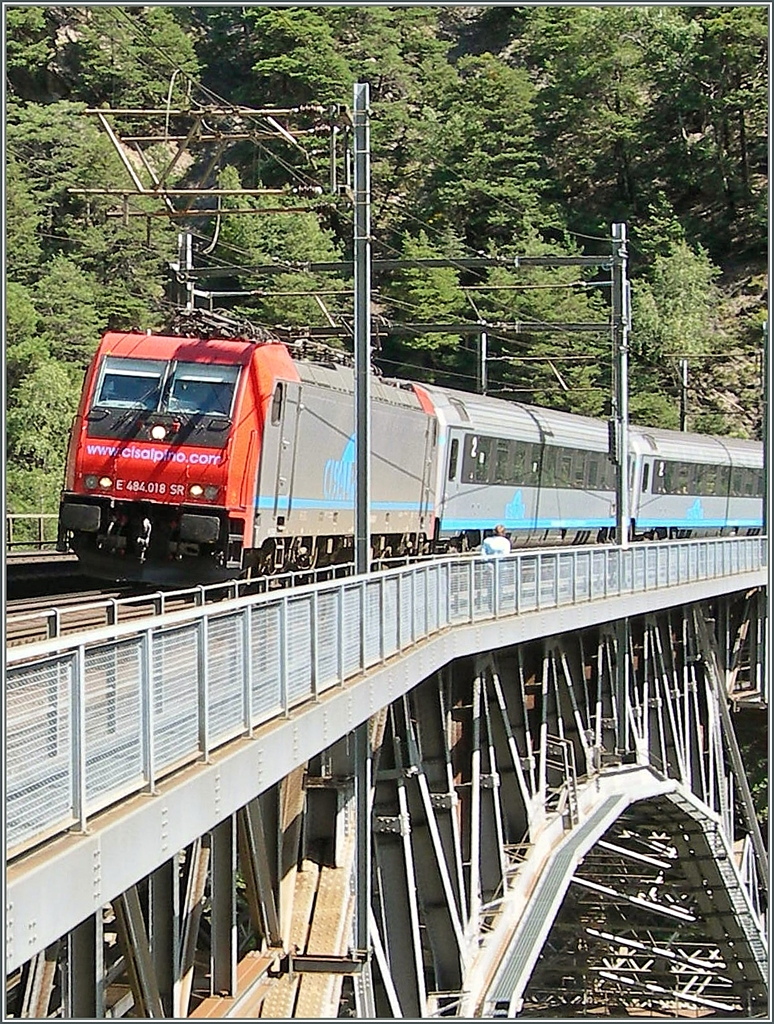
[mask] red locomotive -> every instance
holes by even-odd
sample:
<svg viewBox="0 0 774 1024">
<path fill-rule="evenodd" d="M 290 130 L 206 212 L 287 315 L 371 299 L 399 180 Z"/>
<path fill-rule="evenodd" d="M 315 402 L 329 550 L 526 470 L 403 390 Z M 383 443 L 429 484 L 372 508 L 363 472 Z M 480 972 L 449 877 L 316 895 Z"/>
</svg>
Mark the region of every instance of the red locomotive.
<svg viewBox="0 0 774 1024">
<path fill-rule="evenodd" d="M 60 547 L 75 550 L 86 572 L 98 576 L 170 584 L 224 579 L 250 572 L 263 573 L 348 560 L 351 556 L 354 509 L 354 408 L 352 371 L 341 366 L 294 362 L 285 344 L 237 339 L 208 339 L 112 332 L 104 335 L 88 372 L 70 440 L 65 485 L 60 508 Z M 373 449 L 372 522 L 375 556 L 421 550 L 433 528 L 432 490 L 437 429 L 428 398 L 419 390 L 373 381 Z"/>
</svg>

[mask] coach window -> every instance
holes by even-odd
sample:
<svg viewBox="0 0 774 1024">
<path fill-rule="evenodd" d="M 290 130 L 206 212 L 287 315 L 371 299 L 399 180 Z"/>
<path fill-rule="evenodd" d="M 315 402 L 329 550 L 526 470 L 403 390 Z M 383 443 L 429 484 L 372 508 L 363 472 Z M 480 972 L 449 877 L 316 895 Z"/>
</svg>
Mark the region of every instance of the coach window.
<svg viewBox="0 0 774 1024">
<path fill-rule="evenodd" d="M 479 438 L 478 450 L 475 459 L 475 482 L 480 483 L 490 483 L 491 455 L 493 438 Z"/>
<path fill-rule="evenodd" d="M 647 492 L 650 476 L 650 464 L 646 462 L 643 464 L 642 475 L 642 481 L 641 490 L 643 493 Z"/>
<path fill-rule="evenodd" d="M 664 493 L 666 484 L 666 465 L 663 460 L 659 460 L 656 464 L 656 470 L 654 474 L 652 489 L 653 493 Z"/>
<path fill-rule="evenodd" d="M 744 471 L 741 467 L 737 467 L 732 470 L 730 495 L 737 497 L 743 495 L 743 485 Z"/>
<path fill-rule="evenodd" d="M 555 486 L 556 478 L 556 449 L 547 445 L 543 450 L 540 474 L 542 487 L 551 487 Z"/>
<path fill-rule="evenodd" d="M 504 439 L 497 439 L 496 444 L 495 473 L 494 483 L 498 484 L 507 484 L 511 482 L 511 442 Z"/>
<path fill-rule="evenodd" d="M 451 440 L 448 473 L 448 478 L 450 481 L 455 479 L 457 470 L 459 451 L 459 439 L 455 437 Z"/>
<path fill-rule="evenodd" d="M 528 484 L 530 475 L 528 469 L 530 450 L 530 445 L 517 441 L 514 445 L 512 476 L 511 482 L 517 485 Z"/>
</svg>

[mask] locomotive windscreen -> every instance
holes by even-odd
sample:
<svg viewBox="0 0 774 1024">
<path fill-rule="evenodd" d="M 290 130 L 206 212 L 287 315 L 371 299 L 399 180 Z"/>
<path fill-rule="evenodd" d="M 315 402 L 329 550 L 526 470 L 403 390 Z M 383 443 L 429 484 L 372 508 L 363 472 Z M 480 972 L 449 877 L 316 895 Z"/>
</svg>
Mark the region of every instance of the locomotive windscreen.
<svg viewBox="0 0 774 1024">
<path fill-rule="evenodd" d="M 162 361 L 155 361 L 113 357 L 104 358 L 99 385 L 95 391 L 94 406 L 155 410 L 158 405 L 161 392 L 161 387 L 168 364 Z"/>
<path fill-rule="evenodd" d="M 171 413 L 178 412 L 230 416 L 235 387 L 240 367 L 220 365 L 204 365 L 189 363 L 177 363 L 172 372 L 168 386 L 166 409 Z"/>
<path fill-rule="evenodd" d="M 103 361 L 99 381 L 95 391 L 93 407 L 129 409 L 167 413 L 230 417 L 240 367 L 231 365 L 203 364 L 136 359 L 107 356 Z"/>
</svg>

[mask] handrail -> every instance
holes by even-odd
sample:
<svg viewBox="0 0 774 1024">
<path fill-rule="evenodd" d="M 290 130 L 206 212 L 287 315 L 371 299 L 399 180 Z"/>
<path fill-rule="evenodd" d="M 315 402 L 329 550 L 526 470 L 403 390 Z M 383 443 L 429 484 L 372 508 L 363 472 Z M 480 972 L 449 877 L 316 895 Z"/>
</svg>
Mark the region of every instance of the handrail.
<svg viewBox="0 0 774 1024">
<path fill-rule="evenodd" d="M 57 530 L 58 516 L 54 513 L 7 513 L 6 518 L 6 550 L 41 550 L 55 545 L 57 540 Z M 37 528 L 26 532 L 30 535 L 20 539 L 15 533 L 16 524 L 37 524 Z M 46 530 L 47 524 L 54 524 L 54 531 Z"/>
<path fill-rule="evenodd" d="M 6 831 L 8 850 L 17 853 L 44 836 L 87 822 L 92 815 L 131 793 L 153 790 L 159 780 L 181 766 L 283 714 L 450 627 L 758 571 L 766 565 L 766 538 L 752 537 L 669 542 L 628 547 L 599 547 L 520 552 L 492 561 L 468 557 L 450 558 L 266 594 L 245 596 L 8 649 L 6 684 Z"/>
</svg>

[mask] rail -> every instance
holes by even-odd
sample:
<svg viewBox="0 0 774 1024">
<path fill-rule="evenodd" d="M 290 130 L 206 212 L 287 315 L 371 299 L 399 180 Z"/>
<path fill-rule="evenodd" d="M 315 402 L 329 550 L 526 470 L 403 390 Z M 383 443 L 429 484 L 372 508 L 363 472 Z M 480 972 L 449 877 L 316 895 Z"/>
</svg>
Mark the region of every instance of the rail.
<svg viewBox="0 0 774 1024">
<path fill-rule="evenodd" d="M 522 613 L 758 571 L 766 565 L 766 537 L 649 543 L 628 548 L 586 548 L 520 553 L 501 559 L 450 558 L 380 573 L 184 609 L 160 620 L 148 618 L 7 650 L 6 705 L 6 844 L 10 856 L 70 827 L 83 828 L 94 814 L 134 792 L 152 792 L 163 777 L 262 725 L 448 627 Z"/>
<path fill-rule="evenodd" d="M 33 513 L 11 513 L 6 515 L 6 551 L 37 550 L 50 549 L 54 547 L 57 540 L 58 518 L 57 514 Z"/>
</svg>

